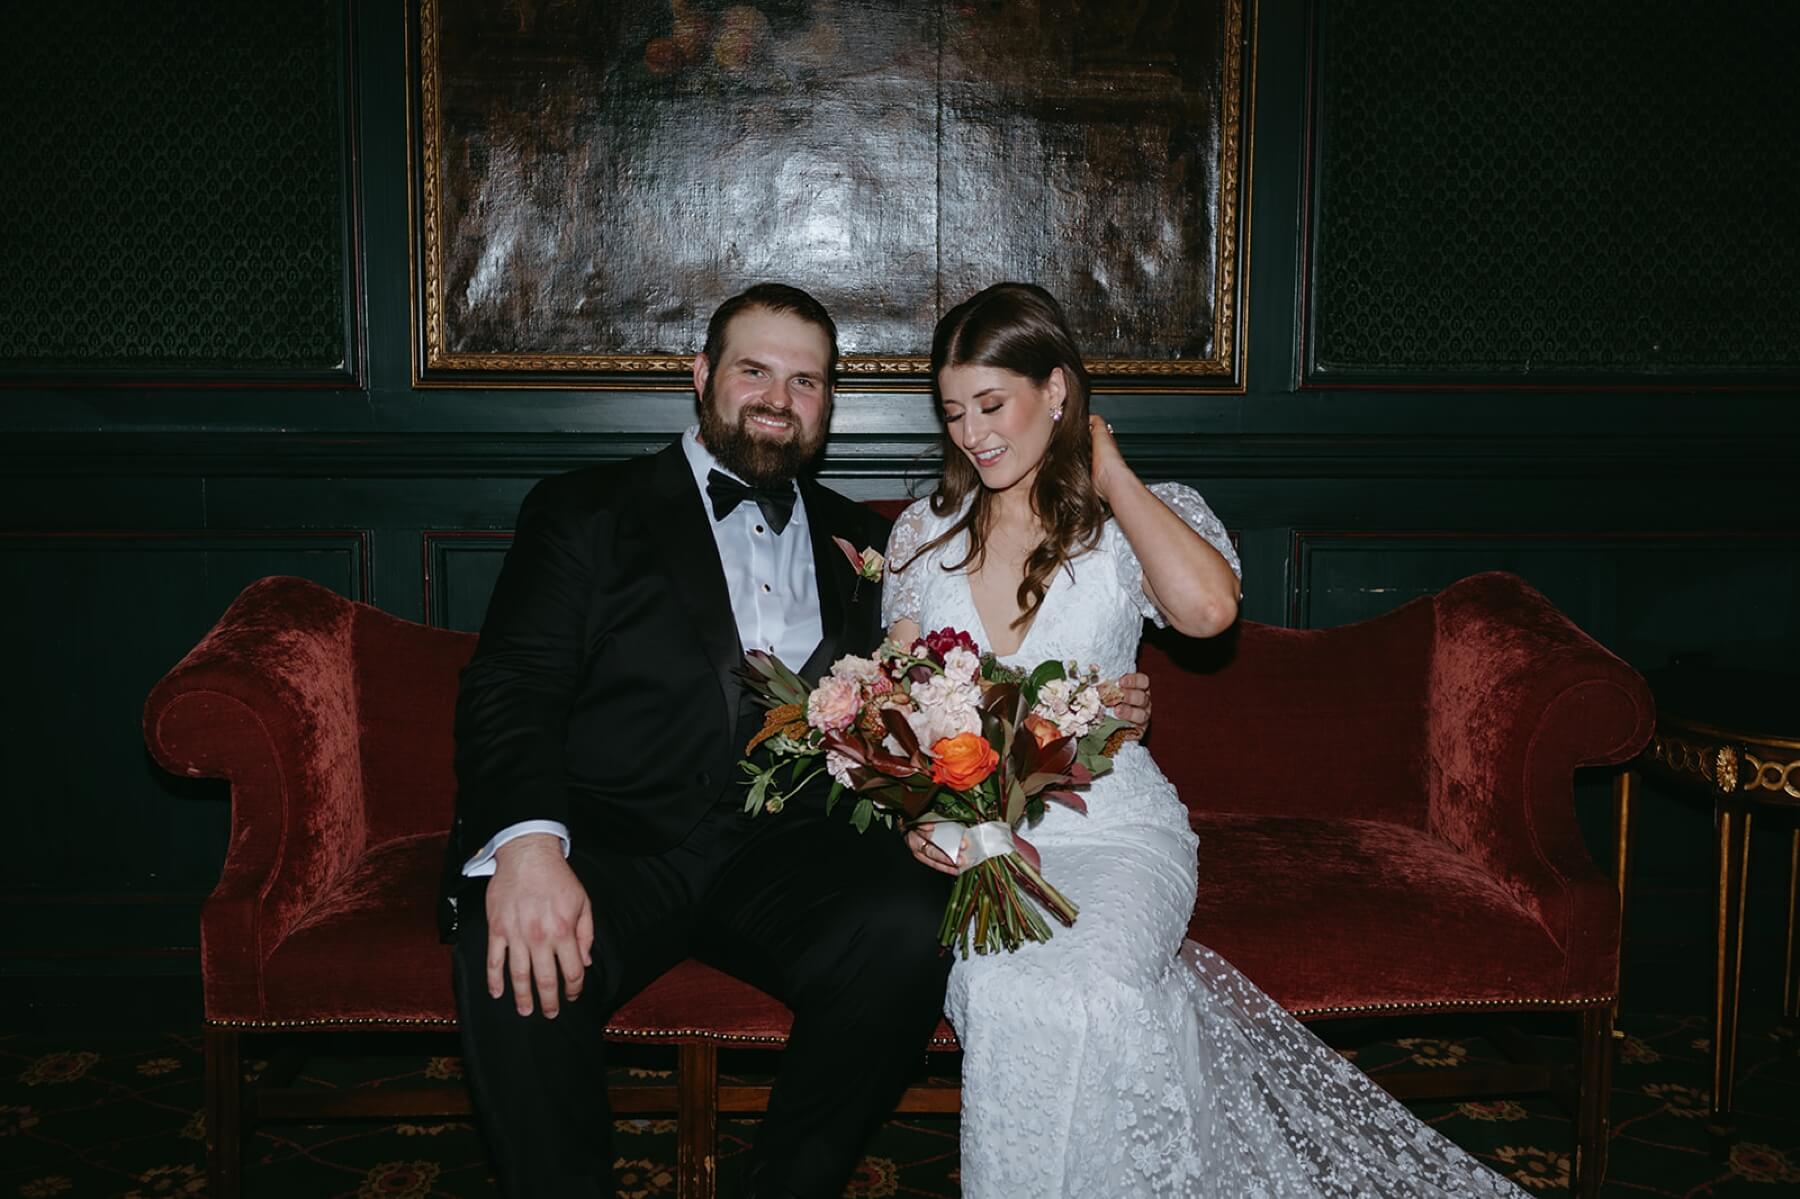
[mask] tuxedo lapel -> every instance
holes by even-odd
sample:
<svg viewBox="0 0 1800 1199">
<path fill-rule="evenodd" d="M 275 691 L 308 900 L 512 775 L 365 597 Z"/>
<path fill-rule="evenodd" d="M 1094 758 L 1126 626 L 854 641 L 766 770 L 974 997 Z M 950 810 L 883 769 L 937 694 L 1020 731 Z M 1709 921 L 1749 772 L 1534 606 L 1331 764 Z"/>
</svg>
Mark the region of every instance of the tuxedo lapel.
<svg viewBox="0 0 1800 1199">
<path fill-rule="evenodd" d="M 639 513 L 639 518 L 652 532 L 663 568 L 697 632 L 701 648 L 719 676 L 727 729 L 736 725 L 741 686 L 738 675 L 744 661 L 724 573 L 705 504 L 679 442 L 658 454 L 647 509 Z"/>
<path fill-rule="evenodd" d="M 831 521 L 836 507 L 826 500 L 821 487 L 808 478 L 800 482 L 801 501 L 806 504 L 807 524 L 812 545 L 822 636 L 819 646 L 800 671 L 803 677 L 816 680 L 843 651 L 847 640 L 853 642 L 858 639 L 847 637 L 856 578 L 845 555 L 832 538 L 841 532 Z"/>
</svg>

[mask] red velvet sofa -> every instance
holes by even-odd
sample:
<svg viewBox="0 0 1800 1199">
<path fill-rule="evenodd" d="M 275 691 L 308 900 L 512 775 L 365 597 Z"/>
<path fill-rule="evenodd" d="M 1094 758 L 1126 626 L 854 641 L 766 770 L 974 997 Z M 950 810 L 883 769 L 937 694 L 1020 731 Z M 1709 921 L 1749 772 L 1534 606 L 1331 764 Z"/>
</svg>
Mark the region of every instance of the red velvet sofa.
<svg viewBox="0 0 1800 1199">
<path fill-rule="evenodd" d="M 1606 1102 L 1620 925 L 1617 892 L 1581 844 L 1571 803 L 1574 768 L 1630 759 L 1649 739 L 1654 713 L 1644 682 L 1515 576 L 1490 572 L 1361 624 L 1304 632 L 1246 622 L 1213 643 L 1155 639 L 1142 654 L 1156 693 L 1150 746 L 1189 806 L 1201 841 L 1199 895 L 1190 935 L 1219 951 L 1299 1017 L 1557 1009 L 1579 1026 L 1576 1192 L 1594 1195 L 1605 1166 Z M 324 1115 L 466 1111 L 461 1099 L 406 1092 L 368 1097 L 240 1094 L 242 1034 L 360 1029 L 451 1029 L 455 1022 L 448 952 L 435 936 L 434 896 L 453 799 L 452 714 L 458 675 L 475 638 L 409 623 L 296 578 L 273 577 L 252 584 L 148 697 L 144 735 L 157 760 L 172 773 L 230 779 L 234 818 L 225 869 L 201 916 L 212 1195 L 237 1194 L 243 1116 L 310 1120 Z M 718 1085 L 719 1047 L 782 1044 L 787 1011 L 755 990 L 690 961 L 618 1012 L 611 1034 L 677 1046 L 679 1082 L 614 1095 L 619 1114 L 676 1111 L 680 1122 L 679 1187 L 683 1199 L 712 1194 L 717 1115 L 761 1110 L 765 1090 Z M 1523 1067 L 1482 1080 L 1431 1078 L 1433 1095 L 1554 1082 Z M 955 1092 L 923 1087 L 909 1093 L 902 1110 L 956 1110 Z"/>
</svg>

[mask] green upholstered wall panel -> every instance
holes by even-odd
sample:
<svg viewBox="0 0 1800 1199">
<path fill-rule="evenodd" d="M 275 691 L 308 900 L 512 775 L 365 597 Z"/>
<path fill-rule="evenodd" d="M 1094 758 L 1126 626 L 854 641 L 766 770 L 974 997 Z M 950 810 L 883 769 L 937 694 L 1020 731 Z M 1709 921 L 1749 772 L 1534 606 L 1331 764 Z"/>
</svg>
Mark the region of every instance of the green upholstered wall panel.
<svg viewBox="0 0 1800 1199">
<path fill-rule="evenodd" d="M 1792 219 L 1800 198 L 1800 93 L 1792 79 L 1800 6 L 1781 2 L 1710 4 L 1639 0 L 1474 0 L 1449 6 L 1422 0 L 1331 0 L 1316 6 L 1309 373 L 1315 380 L 1480 378 L 1735 377 L 1800 368 L 1800 226 Z"/>
<path fill-rule="evenodd" d="M 171 776 L 154 765 L 143 746 L 142 707 L 152 685 L 201 638 L 244 585 L 269 574 L 299 574 L 354 598 L 368 595 L 369 539 L 361 531 L 233 531 L 0 534 L 0 575 L 11 638 L 6 688 L 0 689 L 0 723 L 13 747 L 0 797 L 0 816 L 26 851 L 13 855 L 0 894 L 1 972 L 6 958 L 127 953 L 195 945 L 197 904 L 217 880 L 230 822 L 224 786 Z"/>
<path fill-rule="evenodd" d="M 423 622 L 441 628 L 478 633 L 512 536 L 511 531 L 462 531 L 426 531 L 422 536 L 427 576 L 423 593 Z"/>
<path fill-rule="evenodd" d="M 1672 654 L 1705 653 L 1720 665 L 1760 670 L 1800 663 L 1800 532 L 1737 534 L 1727 532 L 1645 533 L 1624 536 L 1486 533 L 1368 534 L 1300 533 L 1295 536 L 1293 613 L 1297 627 L 1329 627 L 1371 617 L 1478 571 L 1504 569 L 1525 577 L 1594 637 L 1641 670 L 1662 668 Z"/>
<path fill-rule="evenodd" d="M 351 363 L 346 154 L 345 30 L 342 0 L 137 0 L 127 5 L 76 0 L 61 4 L 16 4 L 0 9 L 0 45 L 7 47 L 0 88 L 5 100 L 0 135 L 7 220 L 0 238 L 0 373 L 87 372 L 200 375 L 341 372 Z"/>
</svg>

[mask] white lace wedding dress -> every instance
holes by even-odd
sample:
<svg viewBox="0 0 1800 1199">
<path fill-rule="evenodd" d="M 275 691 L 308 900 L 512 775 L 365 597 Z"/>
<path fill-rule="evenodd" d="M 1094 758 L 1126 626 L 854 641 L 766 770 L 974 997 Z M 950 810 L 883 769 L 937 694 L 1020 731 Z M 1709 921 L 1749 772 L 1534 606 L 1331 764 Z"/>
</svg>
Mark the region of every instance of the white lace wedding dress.
<svg viewBox="0 0 1800 1199">
<path fill-rule="evenodd" d="M 1088 794 L 1086 816 L 1057 804 L 1026 835 L 1041 853 L 1045 875 L 1080 906 L 1076 924 L 1014 953 L 958 959 L 951 974 L 946 1008 L 964 1050 L 960 1178 L 964 1195 L 984 1199 L 1168 1196 L 1256 1199 L 1282 1197 L 1517 1196 L 1523 1193 L 1420 1121 L 1286 1013 L 1223 959 L 1183 937 L 1196 895 L 1197 842 L 1175 791 L 1140 744 L 1128 743 Z M 1029 666 L 1053 658 L 1097 665 L 1103 678 L 1134 670 L 1143 618 L 1161 619 L 1143 595 L 1141 567 L 1120 528 L 1109 522 L 1098 547 L 1056 574 L 1012 664 Z M 964 555 L 961 537 L 895 571 L 956 518 L 936 518 L 922 500 L 903 513 L 890 538 L 883 607 L 887 624 L 910 617 L 925 630 L 954 626 L 990 648 L 965 576 L 941 569 Z M 1194 490 L 1169 483 L 1152 490 L 1240 569 L 1222 525 Z"/>
</svg>

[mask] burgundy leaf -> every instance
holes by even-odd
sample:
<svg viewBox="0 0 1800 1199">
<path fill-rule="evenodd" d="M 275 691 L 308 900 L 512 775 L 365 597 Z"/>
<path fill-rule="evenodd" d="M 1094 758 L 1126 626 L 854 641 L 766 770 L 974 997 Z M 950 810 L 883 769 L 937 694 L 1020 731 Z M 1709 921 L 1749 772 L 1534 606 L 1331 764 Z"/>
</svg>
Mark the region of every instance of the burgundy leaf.
<svg viewBox="0 0 1800 1199">
<path fill-rule="evenodd" d="M 1020 689 L 1018 685 L 1013 683 L 1006 683 L 987 688 L 984 692 L 979 708 L 982 714 L 995 719 L 1008 720 L 1015 714 L 1019 701 Z"/>
<path fill-rule="evenodd" d="M 912 762 L 922 764 L 921 747 L 910 724 L 899 710 L 892 708 L 881 708 L 880 713 L 884 725 L 899 743 Z"/>
</svg>

